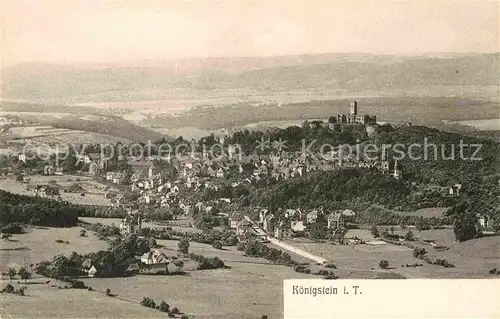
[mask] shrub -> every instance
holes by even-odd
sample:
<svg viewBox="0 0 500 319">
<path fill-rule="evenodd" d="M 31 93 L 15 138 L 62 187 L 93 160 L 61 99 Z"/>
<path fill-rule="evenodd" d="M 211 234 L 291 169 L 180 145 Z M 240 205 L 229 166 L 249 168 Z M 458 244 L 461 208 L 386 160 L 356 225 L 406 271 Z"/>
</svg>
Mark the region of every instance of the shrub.
<svg viewBox="0 0 500 319">
<path fill-rule="evenodd" d="M 246 247 L 245 243 L 241 242 L 240 241 L 237 245 L 237 250 L 240 251 L 245 251 Z"/>
<path fill-rule="evenodd" d="M 149 297 L 143 297 L 143 298 L 140 303 L 141 303 L 141 305 L 146 307 L 153 308 L 153 309 L 156 308 L 156 305 L 153 299 Z"/>
<path fill-rule="evenodd" d="M 63 240 L 59 239 L 55 240 L 56 243 L 65 243 Z"/>
<path fill-rule="evenodd" d="M 85 230 L 81 230 L 80 233 L 80 237 L 85 237 L 86 235 L 86 231 Z"/>
<path fill-rule="evenodd" d="M 380 237 L 379 231 L 378 230 L 375 224 L 372 225 L 370 230 L 373 237 L 376 238 Z"/>
<path fill-rule="evenodd" d="M 171 312 L 169 312 L 168 315 L 169 318 L 175 318 L 176 317 L 175 314 L 174 314 Z"/>
<path fill-rule="evenodd" d="M 189 318 L 187 315 L 183 315 L 179 318 L 182 319 L 189 319 Z"/>
<path fill-rule="evenodd" d="M 423 258 L 423 256 L 428 252 L 424 249 L 426 248 L 421 248 L 415 247 L 417 248 L 414 248 L 413 252 L 413 256 L 416 258 L 421 258 L 419 259 Z"/>
<path fill-rule="evenodd" d="M 323 266 L 327 267 L 326 268 L 334 269 L 338 268 L 332 263 L 329 263 Z"/>
<path fill-rule="evenodd" d="M 415 241 L 414 235 L 412 231 L 411 230 L 407 230 L 409 231 L 405 234 L 404 240 L 407 241 Z"/>
<path fill-rule="evenodd" d="M 108 287 L 105 292 L 106 296 L 110 296 L 111 292 L 111 291 Z"/>
<path fill-rule="evenodd" d="M 14 292 L 22 296 L 26 295 L 25 294 L 25 290 L 26 292 L 27 287 L 23 286 L 25 287 L 21 287 L 16 291 Z"/>
<path fill-rule="evenodd" d="M 261 319 L 268 319 L 268 316 L 267 315 L 263 315 L 262 314 Z"/>
<path fill-rule="evenodd" d="M 21 234 L 23 231 L 22 227 L 17 223 L 9 223 L 1 228 L 1 232 L 3 233 L 10 234 Z"/>
<path fill-rule="evenodd" d="M 216 249 L 221 250 L 223 247 L 221 241 L 216 241 L 213 243 L 213 247 Z"/>
<path fill-rule="evenodd" d="M 158 310 L 162 312 L 168 312 L 170 307 L 166 302 L 162 301 L 161 302 L 157 307 Z"/>
<path fill-rule="evenodd" d="M 379 267 L 382 269 L 387 269 L 389 266 L 389 262 L 386 260 L 381 260 L 379 264 Z"/>
<path fill-rule="evenodd" d="M 329 280 L 337 279 L 339 278 L 332 273 L 329 274 L 323 278 Z"/>
<path fill-rule="evenodd" d="M 11 293 L 13 293 L 15 289 L 14 288 L 10 283 L 6 285 L 2 290 L 2 292 Z"/>
<path fill-rule="evenodd" d="M 489 270 L 489 274 L 496 274 L 497 273 L 497 269 L 496 268 L 492 268 L 494 269 Z"/>
<path fill-rule="evenodd" d="M 2 238 L 3 239 L 7 239 L 11 237 L 13 235 L 6 233 L 2 233 L 1 239 Z"/>
<path fill-rule="evenodd" d="M 179 313 L 179 309 L 175 307 L 173 308 L 172 309 L 172 313 L 174 314 L 178 314 Z"/>
</svg>

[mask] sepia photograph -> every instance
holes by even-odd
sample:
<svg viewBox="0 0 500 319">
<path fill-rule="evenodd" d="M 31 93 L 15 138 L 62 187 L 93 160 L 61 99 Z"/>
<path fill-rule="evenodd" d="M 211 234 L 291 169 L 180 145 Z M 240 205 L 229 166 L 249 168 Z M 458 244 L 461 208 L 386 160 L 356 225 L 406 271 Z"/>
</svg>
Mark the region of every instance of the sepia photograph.
<svg viewBox="0 0 500 319">
<path fill-rule="evenodd" d="M 0 318 L 62 318 L 295 319 L 370 318 L 499 318 L 500 256 L 500 1 L 382 0 L 304 1 L 168 0 L 0 0 Z"/>
</svg>

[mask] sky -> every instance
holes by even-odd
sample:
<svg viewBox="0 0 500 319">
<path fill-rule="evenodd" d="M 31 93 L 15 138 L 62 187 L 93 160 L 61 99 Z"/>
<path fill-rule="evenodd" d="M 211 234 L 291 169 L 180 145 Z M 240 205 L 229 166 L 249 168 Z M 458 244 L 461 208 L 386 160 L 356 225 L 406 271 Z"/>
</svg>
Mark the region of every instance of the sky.
<svg viewBox="0 0 500 319">
<path fill-rule="evenodd" d="M 381 54 L 404 54 L 452 52 L 499 52 L 499 1 L 416 1 L 347 0 L 335 1 L 189 1 L 172 0 L 156 1 L 135 0 L 125 1 L 49 1 L 1 0 L 2 66 L 24 62 L 77 63 L 129 62 L 148 60 L 219 56 L 262 56 L 341 52 L 355 52 Z"/>
</svg>

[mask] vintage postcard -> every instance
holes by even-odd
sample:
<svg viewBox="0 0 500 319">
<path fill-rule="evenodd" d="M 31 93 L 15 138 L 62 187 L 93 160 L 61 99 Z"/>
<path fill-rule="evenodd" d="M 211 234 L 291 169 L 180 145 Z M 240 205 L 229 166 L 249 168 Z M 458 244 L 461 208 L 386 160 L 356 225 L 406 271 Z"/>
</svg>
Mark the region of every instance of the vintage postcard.
<svg viewBox="0 0 500 319">
<path fill-rule="evenodd" d="M 1 0 L 0 9 L 1 42 L 0 49 L 0 318 L 167 318 L 190 319 L 500 318 L 500 46 L 499 31 L 500 7 L 499 1 L 437 0 L 313 0 L 309 1 L 181 0 Z"/>
</svg>

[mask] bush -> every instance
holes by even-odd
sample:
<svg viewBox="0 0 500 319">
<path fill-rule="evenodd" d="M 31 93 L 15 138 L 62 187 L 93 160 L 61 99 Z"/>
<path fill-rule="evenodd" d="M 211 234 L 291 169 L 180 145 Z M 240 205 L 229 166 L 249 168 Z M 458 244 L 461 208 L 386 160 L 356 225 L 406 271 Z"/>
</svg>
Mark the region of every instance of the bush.
<svg viewBox="0 0 500 319">
<path fill-rule="evenodd" d="M 13 235 L 6 233 L 2 233 L 1 239 L 2 238 L 3 239 L 7 239 L 11 237 Z"/>
<path fill-rule="evenodd" d="M 329 263 L 323 266 L 327 267 L 326 268 L 334 269 L 338 268 L 332 263 Z"/>
<path fill-rule="evenodd" d="M 10 283 L 6 285 L 2 290 L 2 292 L 11 293 L 13 293 L 15 289 L 14 288 Z"/>
<path fill-rule="evenodd" d="M 413 256 L 416 258 L 420 258 L 420 259 L 428 252 L 424 249 L 426 248 L 420 248 L 416 247 L 418 248 L 414 248 L 413 252 Z"/>
<path fill-rule="evenodd" d="M 171 309 L 173 310 L 171 312 L 174 314 L 178 314 L 179 313 L 179 309 L 175 307 Z"/>
<path fill-rule="evenodd" d="M 222 243 L 220 241 L 216 241 L 213 243 L 213 247 L 216 249 L 221 250 L 223 247 Z"/>
<path fill-rule="evenodd" d="M 386 260 L 381 260 L 379 264 L 379 267 L 382 269 L 387 269 L 389 266 L 389 262 Z"/>
<path fill-rule="evenodd" d="M 176 317 L 175 314 L 174 314 L 171 312 L 169 312 L 168 315 L 169 318 L 175 318 Z"/>
<path fill-rule="evenodd" d="M 380 237 L 379 231 L 378 230 L 375 224 L 373 225 L 372 225 L 370 230 L 373 237 L 376 238 Z"/>
<path fill-rule="evenodd" d="M 323 278 L 329 280 L 337 279 L 339 278 L 332 273 L 329 274 Z"/>
<path fill-rule="evenodd" d="M 153 309 L 156 308 L 156 305 L 153 299 L 149 297 L 143 297 L 143 298 L 140 303 L 141 303 L 141 305 L 146 307 L 153 308 Z"/>
<path fill-rule="evenodd" d="M 170 307 L 166 302 L 162 301 L 161 302 L 157 307 L 158 310 L 162 312 L 168 312 L 170 308 Z"/>
<path fill-rule="evenodd" d="M 1 232 L 7 234 L 20 234 L 23 232 L 23 228 L 17 223 L 9 223 L 1 228 Z"/>
<path fill-rule="evenodd" d="M 179 318 L 182 319 L 189 319 L 189 318 L 187 315 L 183 315 Z"/>
<path fill-rule="evenodd" d="M 58 239 L 54 241 L 57 243 L 64 243 L 66 242 L 60 239 Z"/>
<path fill-rule="evenodd" d="M 404 240 L 407 241 L 415 241 L 414 235 L 412 231 L 410 229 L 405 235 Z"/>
<path fill-rule="evenodd" d="M 85 230 L 81 230 L 80 233 L 80 237 L 85 237 L 86 235 L 86 231 Z"/>
<path fill-rule="evenodd" d="M 497 273 L 497 269 L 496 268 L 492 268 L 494 269 L 489 270 L 489 274 L 496 274 Z"/>
</svg>

